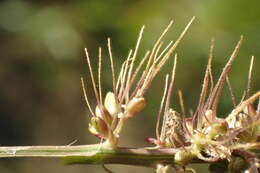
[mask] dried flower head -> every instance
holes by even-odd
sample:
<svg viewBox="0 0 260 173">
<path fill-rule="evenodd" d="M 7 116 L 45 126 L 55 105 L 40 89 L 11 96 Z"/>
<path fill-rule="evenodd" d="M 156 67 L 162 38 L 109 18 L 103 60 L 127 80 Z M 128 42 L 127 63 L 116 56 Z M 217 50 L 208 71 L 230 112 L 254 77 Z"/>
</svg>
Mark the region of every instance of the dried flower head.
<svg viewBox="0 0 260 173">
<path fill-rule="evenodd" d="M 173 91 L 174 79 L 176 69 L 177 55 L 175 58 L 175 62 L 173 68 L 171 80 L 168 87 L 168 81 L 169 75 L 166 76 L 165 88 L 157 118 L 156 131 L 156 139 L 149 138 L 151 142 L 160 148 L 181 148 L 175 155 L 175 163 L 183 166 L 187 164 L 195 157 L 208 162 L 215 162 L 221 159 L 232 160 L 232 155 L 235 151 L 237 153 L 252 165 L 248 170 L 251 169 L 259 168 L 259 160 L 247 150 L 260 145 L 259 139 L 260 133 L 259 129 L 260 125 L 260 103 L 256 111 L 252 103 L 256 100 L 260 98 L 260 91 L 250 97 L 251 79 L 252 68 L 254 58 L 252 57 L 250 65 L 247 90 L 246 99 L 236 106 L 235 98 L 228 77 L 228 72 L 230 71 L 233 61 L 237 57 L 238 51 L 242 43 L 243 37 L 241 37 L 234 50 L 230 58 L 224 68 L 216 84 L 214 85 L 211 68 L 211 64 L 213 55 L 214 41 L 212 39 L 208 64 L 206 70 L 198 105 L 195 112 L 191 112 L 191 117 L 186 117 L 182 95 L 183 94 L 179 91 L 180 102 L 182 113 L 179 113 L 172 109 L 170 105 L 170 99 Z M 231 94 L 233 104 L 235 107 L 226 118 L 219 118 L 217 115 L 217 109 L 221 92 L 226 80 Z M 162 125 L 161 126 L 161 132 L 159 133 L 160 120 L 161 114 L 164 108 Z M 247 157 L 248 153 L 251 157 Z"/>
</svg>

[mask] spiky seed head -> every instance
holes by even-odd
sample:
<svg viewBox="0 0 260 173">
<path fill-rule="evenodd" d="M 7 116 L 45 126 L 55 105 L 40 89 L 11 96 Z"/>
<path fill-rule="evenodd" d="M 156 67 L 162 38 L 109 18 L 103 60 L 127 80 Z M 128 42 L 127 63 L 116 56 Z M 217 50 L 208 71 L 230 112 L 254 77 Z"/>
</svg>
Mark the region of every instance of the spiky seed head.
<svg viewBox="0 0 260 173">
<path fill-rule="evenodd" d="M 121 111 L 121 107 L 120 104 L 117 99 L 114 93 L 112 92 L 108 92 L 106 95 L 104 103 L 105 108 L 107 109 L 110 114 L 110 115 L 114 117 L 115 116 Z"/>
<path fill-rule="evenodd" d="M 146 104 L 146 100 L 142 97 L 136 98 L 135 96 L 134 98 L 130 100 L 128 104 L 126 105 L 125 116 L 127 118 L 133 117 L 134 116 L 138 113 L 143 110 Z"/>
</svg>

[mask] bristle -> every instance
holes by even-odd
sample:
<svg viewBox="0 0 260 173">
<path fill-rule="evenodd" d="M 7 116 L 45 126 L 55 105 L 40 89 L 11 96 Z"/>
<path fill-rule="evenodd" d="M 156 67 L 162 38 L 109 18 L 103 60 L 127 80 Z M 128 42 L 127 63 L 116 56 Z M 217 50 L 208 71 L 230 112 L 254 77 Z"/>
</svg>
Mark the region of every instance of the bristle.
<svg viewBox="0 0 260 173">
<path fill-rule="evenodd" d="M 126 84 L 125 93 L 124 92 L 123 97 L 126 97 L 126 102 L 128 102 L 129 98 L 130 83 L 129 83 L 130 81 L 133 69 L 137 54 L 140 44 L 143 33 L 145 27 L 143 26 L 141 29 L 140 34 L 139 32 L 139 37 L 138 37 L 135 49 L 133 55 L 131 59 L 132 59 L 128 73 Z"/>
<path fill-rule="evenodd" d="M 171 80 L 169 85 L 169 89 L 168 89 L 166 101 L 165 110 L 168 111 L 170 107 L 170 101 L 172 94 L 174 84 L 175 80 L 176 67 L 177 63 L 177 54 L 175 54 L 174 64 L 172 69 Z"/>
<path fill-rule="evenodd" d="M 141 85 L 140 84 L 140 88 L 136 88 L 137 90 L 137 94 L 135 95 L 139 97 L 144 95 L 145 91 L 149 84 L 152 79 L 152 76 L 153 68 L 150 68 L 147 73 Z"/>
<path fill-rule="evenodd" d="M 185 28 L 178 38 L 175 42 L 174 44 L 168 51 L 164 56 L 159 64 L 158 63 L 157 69 L 161 69 L 161 68 L 165 63 L 173 52 L 174 52 L 176 48 L 179 44 L 180 42 L 183 38 L 187 31 L 191 25 L 195 18 L 196 17 L 193 17 L 188 24 L 187 24 Z"/>
<path fill-rule="evenodd" d="M 120 83 L 122 80 L 125 67 L 126 63 L 127 60 L 125 60 L 122 64 L 120 68 L 120 70 L 116 84 L 116 91 L 118 92 L 120 84 Z"/>
<path fill-rule="evenodd" d="M 91 80 L 92 82 L 93 88 L 95 95 L 98 106 L 100 103 L 98 94 L 95 81 L 93 74 L 93 72 L 90 61 L 89 55 L 86 47 L 85 50 L 86 56 L 88 67 L 89 67 L 89 71 L 91 76 Z"/>
<path fill-rule="evenodd" d="M 142 59 L 135 71 L 132 76 L 129 84 L 131 86 L 135 79 L 138 73 L 145 62 L 149 56 L 150 52 L 151 51 L 147 51 L 144 57 L 143 59 L 142 57 Z"/>
<path fill-rule="evenodd" d="M 153 58 L 154 63 L 155 62 L 157 58 L 157 56 L 163 44 L 163 42 L 160 42 L 160 43 L 155 51 Z"/>
<path fill-rule="evenodd" d="M 226 80 L 230 94 L 231 94 L 232 103 L 235 108 L 236 106 L 236 99 L 234 94 L 233 91 L 231 84 L 229 80 L 229 78 L 227 74 Z"/>
<path fill-rule="evenodd" d="M 155 56 L 154 55 L 156 51 L 156 49 L 157 51 L 159 46 L 160 48 L 161 41 L 162 39 L 168 31 L 172 25 L 173 23 L 173 21 L 170 21 L 169 25 L 168 25 L 159 37 L 155 43 L 151 52 L 151 59 L 155 59 L 157 57 Z M 148 69 L 150 66 L 149 67 L 150 63 L 148 63 L 148 64 Z M 152 58 L 153 57 L 155 58 Z"/>
<path fill-rule="evenodd" d="M 146 67 L 143 72 L 131 96 L 131 98 L 137 95 L 141 96 L 145 92 L 143 92 L 146 87 L 146 85 L 144 85 L 150 78 L 151 80 L 151 74 L 153 70 L 154 64 L 152 53 L 150 53 L 149 56 L 148 61 L 146 65 Z"/>
<path fill-rule="evenodd" d="M 160 123 L 161 115 L 163 108 L 164 103 L 167 91 L 168 84 L 168 80 L 169 76 L 167 73 L 165 80 L 164 91 L 160 106 L 159 111 L 157 115 L 156 126 L 156 136 L 158 140 L 160 137 L 159 131 L 159 127 Z"/>
<path fill-rule="evenodd" d="M 168 31 L 172 25 L 173 24 L 173 20 L 171 21 L 170 22 L 168 25 L 159 37 L 155 44 L 154 43 L 154 48 L 158 46 L 157 45 L 161 42 L 162 39 Z"/>
<path fill-rule="evenodd" d="M 211 43 L 210 52 L 209 57 L 208 68 L 210 81 L 211 85 L 210 92 L 211 92 L 214 86 L 214 81 L 212 71 L 212 66 L 213 52 L 215 46 L 215 42 L 214 38 L 212 38 Z"/>
<path fill-rule="evenodd" d="M 248 77 L 247 92 L 247 99 L 250 95 L 251 85 L 252 77 L 252 73 L 254 61 L 254 56 L 251 57 L 249 72 Z"/>
<path fill-rule="evenodd" d="M 181 111 L 183 116 L 186 115 L 184 104 L 183 95 L 181 90 L 178 90 L 179 101 L 180 103 Z"/>
<path fill-rule="evenodd" d="M 98 81 L 99 95 L 100 102 L 101 106 L 103 102 L 102 99 L 102 91 L 101 80 L 101 76 L 102 62 L 102 50 L 100 46 L 99 49 L 99 57 L 98 72 Z"/>
<path fill-rule="evenodd" d="M 89 110 L 93 117 L 94 115 L 95 117 L 95 115 L 89 103 L 89 101 L 87 95 L 85 86 L 83 78 L 81 76 L 81 83 L 84 96 L 85 101 Z"/>
<path fill-rule="evenodd" d="M 110 61 L 112 74 L 113 89 L 114 94 L 116 94 L 116 82 L 115 71 L 113 70 L 115 70 L 114 66 L 112 53 L 111 48 L 111 42 L 109 37 L 108 39 L 108 48 Z"/>
<path fill-rule="evenodd" d="M 132 54 L 132 50 L 130 50 L 130 51 L 127 58 L 125 67 L 123 68 L 125 68 L 123 72 L 123 77 L 121 83 L 119 94 L 119 96 L 118 96 L 120 100 L 120 102 L 124 100 L 123 99 L 124 95 L 123 96 L 126 86 L 125 87 L 126 83 L 126 80 L 127 74 L 129 67 L 128 65 Z"/>
<path fill-rule="evenodd" d="M 208 100 L 207 107 L 208 109 L 212 108 L 212 110 L 214 113 L 215 114 L 217 107 L 220 95 L 223 88 L 224 82 L 229 71 L 230 71 L 231 67 L 231 66 L 233 62 L 237 56 L 239 50 L 242 44 L 243 38 L 243 36 L 241 36 L 240 39 L 237 44 L 230 58 L 224 68 L 220 76 L 218 81 L 209 97 L 209 102 Z"/>
<path fill-rule="evenodd" d="M 197 117 L 198 115 L 198 120 L 197 124 L 200 125 L 202 116 L 206 116 L 204 114 L 205 111 L 207 111 L 202 109 L 205 103 L 205 101 L 207 94 L 208 87 L 209 83 L 210 75 L 212 75 L 211 72 L 211 65 L 213 57 L 214 44 L 214 40 L 212 38 L 209 54 L 208 61 L 204 77 L 202 87 L 200 94 L 199 102 L 195 113 L 193 117 L 193 125 L 194 124 Z M 213 87 L 213 81 L 211 81 L 211 87 Z"/>
<path fill-rule="evenodd" d="M 210 79 L 211 83 L 211 87 L 210 92 L 212 89 L 212 87 L 214 87 L 212 74 L 211 67 L 213 56 L 214 45 L 215 45 L 214 39 L 212 39 L 211 42 L 207 65 L 203 81 L 202 88 L 200 94 L 199 102 L 195 113 L 192 117 L 192 122 L 194 129 L 197 125 L 197 128 L 200 128 L 202 119 L 202 115 L 207 121 L 207 119 L 205 116 L 205 110 L 202 108 L 204 107 L 207 94 L 209 82 Z"/>
<path fill-rule="evenodd" d="M 183 32 L 181 33 L 179 37 L 175 43 L 172 47 L 168 49 L 168 48 L 171 44 L 171 41 L 170 43 L 163 51 L 159 56 L 162 56 L 164 52 L 166 52 L 161 61 L 159 61 L 160 57 L 154 57 L 154 54 L 158 54 L 156 50 L 158 50 L 158 46 L 160 49 L 160 43 L 162 38 L 168 30 L 172 24 L 172 22 L 170 23 L 159 38 L 155 44 L 149 57 L 148 62 L 144 71 L 140 79 L 137 84 L 137 86 L 134 91 L 132 95 L 134 95 L 143 96 L 144 94 L 150 86 L 152 81 L 156 75 L 157 74 L 173 52 L 179 43 L 182 39 L 190 25 L 194 19 L 193 17 L 192 19 L 185 28 Z M 158 65 L 157 63 L 158 61 Z"/>
<path fill-rule="evenodd" d="M 148 61 L 145 68 L 143 72 L 144 74 L 148 72 L 152 64 L 153 60 L 153 52 L 151 52 L 149 56 Z"/>
<path fill-rule="evenodd" d="M 193 17 L 192 19 L 185 28 L 183 32 L 181 33 L 179 37 L 171 48 L 164 50 L 168 50 L 167 51 L 160 61 L 159 61 L 157 65 L 157 60 L 158 62 L 159 58 L 153 58 L 154 61 L 151 64 L 151 57 L 149 58 L 147 66 L 140 80 L 142 82 L 138 83 L 138 86 L 141 86 L 142 84 L 142 88 L 139 90 L 138 95 L 144 95 L 145 91 L 146 93 L 147 88 L 149 88 L 151 83 L 153 79 L 161 69 L 162 67 L 169 58 L 170 56 L 174 51 L 177 46 L 184 36 L 188 29 L 194 19 Z M 168 29 L 167 29 L 164 32 L 165 34 Z M 150 56 L 153 55 L 152 52 Z M 156 43 L 159 44 L 159 41 Z M 164 35 L 163 33 L 162 37 Z M 160 39 L 161 38 L 157 39 L 160 40 Z"/>
<path fill-rule="evenodd" d="M 162 51 L 158 57 L 156 58 L 155 63 L 158 62 L 158 61 L 165 53 L 170 47 L 172 45 L 173 41 L 170 41 L 163 51 Z"/>
</svg>

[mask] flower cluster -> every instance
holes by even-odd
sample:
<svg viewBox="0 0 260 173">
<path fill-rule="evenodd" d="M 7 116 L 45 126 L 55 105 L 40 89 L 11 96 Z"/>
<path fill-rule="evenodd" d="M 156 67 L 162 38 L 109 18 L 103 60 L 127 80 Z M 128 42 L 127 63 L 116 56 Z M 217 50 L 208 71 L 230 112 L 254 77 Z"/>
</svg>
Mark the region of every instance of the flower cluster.
<svg viewBox="0 0 260 173">
<path fill-rule="evenodd" d="M 156 148 L 165 149 L 178 149 L 174 156 L 174 160 L 171 165 L 162 163 L 158 163 L 157 172 L 166 172 L 167 168 L 176 165 L 185 166 L 195 158 L 208 162 L 216 162 L 220 160 L 229 160 L 231 170 L 236 170 L 237 164 L 237 159 L 242 158 L 245 164 L 238 168 L 253 172 L 258 172 L 260 162 L 257 158 L 255 154 L 248 150 L 260 147 L 260 103 L 256 109 L 253 104 L 256 100 L 260 98 L 260 91 L 250 96 L 251 79 L 254 57 L 252 57 L 249 73 L 248 86 L 243 98 L 241 102 L 237 104 L 228 78 L 228 74 L 242 44 L 243 39 L 242 35 L 224 68 L 216 84 L 214 82 L 211 67 L 213 55 L 214 43 L 213 39 L 210 49 L 209 57 L 202 86 L 201 92 L 197 107 L 195 111 L 191 111 L 189 117 L 185 111 L 181 90 L 179 94 L 181 109 L 181 113 L 176 112 L 172 107 L 170 101 L 174 87 L 177 62 L 177 54 L 175 54 L 174 64 L 172 69 L 171 78 L 167 73 L 166 77 L 164 93 L 161 102 L 156 125 L 156 138 L 148 138 L 149 142 L 154 144 Z M 111 65 L 113 89 L 107 93 L 103 99 L 101 83 L 102 63 L 102 52 L 101 48 L 99 49 L 98 74 L 98 85 L 96 83 L 90 61 L 90 57 L 86 48 L 87 62 L 94 92 L 96 100 L 96 106 L 94 112 L 89 103 L 83 79 L 82 84 L 86 102 L 89 109 L 92 115 L 89 125 L 89 129 L 91 133 L 105 141 L 103 144 L 115 148 L 117 146 L 121 131 L 128 119 L 136 115 L 143 110 L 146 104 L 145 93 L 150 87 L 153 80 L 169 58 L 174 52 L 176 48 L 186 33 L 194 18 L 188 24 L 175 42 L 171 42 L 162 49 L 163 44 L 162 39 L 172 24 L 172 21 L 163 32 L 155 43 L 151 50 L 146 52 L 139 64 L 135 64 L 144 28 L 141 29 L 136 45 L 135 49 L 130 50 L 126 59 L 121 66 L 119 75 L 115 76 L 115 71 L 111 47 L 110 39 L 108 39 L 108 51 Z M 217 113 L 217 109 L 222 90 L 226 82 L 230 91 L 234 107 L 230 114 L 224 118 L 220 118 Z M 161 124 L 161 114 L 163 114 L 163 119 Z"/>
<path fill-rule="evenodd" d="M 158 115 L 156 133 L 157 139 L 149 138 L 150 142 L 155 144 L 159 148 L 181 148 L 175 155 L 175 163 L 183 166 L 188 164 L 194 157 L 209 162 L 216 162 L 220 160 L 227 160 L 231 162 L 234 160 L 233 155 L 238 155 L 245 160 L 244 170 L 255 170 L 256 173 L 260 166 L 260 162 L 254 154 L 249 151 L 260 146 L 259 138 L 260 134 L 260 102 L 256 111 L 253 105 L 253 102 L 260 98 L 260 92 L 255 93 L 254 95 L 250 96 L 251 80 L 251 76 L 254 58 L 252 56 L 249 74 L 248 85 L 246 94 L 238 105 L 236 104 L 234 95 L 228 77 L 228 73 L 242 43 L 243 37 L 241 37 L 220 76 L 217 83 L 214 85 L 211 68 L 211 64 L 214 44 L 214 39 L 212 42 L 208 64 L 206 70 L 198 105 L 195 112 L 191 112 L 191 116 L 187 117 L 184 109 L 182 95 L 179 91 L 180 100 L 180 104 L 182 107 L 182 114 L 179 113 L 170 108 L 170 99 L 174 84 L 174 79 L 177 61 L 175 61 L 170 84 L 168 85 L 168 74 L 166 77 L 165 89 Z M 217 108 L 219 100 L 225 81 L 226 81 L 230 90 L 234 106 L 234 109 L 224 118 L 219 118 L 217 115 Z M 159 129 L 160 117 L 164 106 L 164 117 L 161 127 L 161 131 L 159 134 Z M 165 96 L 166 98 L 166 103 L 164 104 Z M 210 84 L 212 86 L 208 89 Z"/>
<path fill-rule="evenodd" d="M 144 109 L 146 102 L 144 95 L 151 85 L 152 81 L 166 62 L 174 52 L 176 48 L 184 36 L 192 22 L 194 17 L 188 24 L 174 43 L 171 41 L 167 44 L 163 50 L 161 50 L 163 45 L 162 39 L 168 30 L 172 25 L 172 20 L 170 23 L 157 40 L 151 50 L 148 50 L 138 65 L 135 65 L 136 59 L 144 28 L 142 27 L 134 50 L 130 50 L 128 56 L 121 66 L 119 75 L 116 77 L 115 73 L 112 53 L 110 39 L 108 39 L 108 49 L 112 71 L 113 91 L 109 91 L 106 95 L 104 101 L 102 99 L 101 74 L 102 57 L 101 56 L 101 47 L 99 51 L 98 85 L 96 83 L 90 61 L 89 53 L 86 48 L 87 62 L 97 103 L 94 113 L 87 98 L 84 81 L 82 80 L 83 89 L 87 105 L 92 115 L 89 125 L 89 129 L 91 133 L 106 141 L 105 144 L 106 144 L 112 147 L 116 147 L 118 142 L 119 135 L 126 121 L 137 114 Z M 141 74 L 139 74 L 142 67 L 143 70 Z"/>
</svg>

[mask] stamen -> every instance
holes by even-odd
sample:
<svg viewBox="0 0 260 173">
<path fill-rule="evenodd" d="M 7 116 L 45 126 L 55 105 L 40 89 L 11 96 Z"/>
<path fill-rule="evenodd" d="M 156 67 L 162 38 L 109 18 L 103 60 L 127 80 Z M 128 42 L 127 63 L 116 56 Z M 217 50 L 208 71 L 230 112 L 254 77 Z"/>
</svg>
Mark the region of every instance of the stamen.
<svg viewBox="0 0 260 173">
<path fill-rule="evenodd" d="M 96 116 L 95 115 L 89 103 L 89 102 L 86 92 L 84 81 L 82 77 L 81 78 L 81 83 L 84 96 L 85 101 L 90 112 L 91 112 L 92 116 Z"/>
<path fill-rule="evenodd" d="M 126 62 L 126 59 L 122 64 L 120 70 L 118 78 L 116 85 L 116 91 L 118 91 L 120 83 L 122 79 L 125 66 Z"/>
<path fill-rule="evenodd" d="M 152 58 L 155 51 L 158 47 L 157 45 L 159 45 L 161 41 L 161 39 L 165 34 L 168 30 L 172 24 L 172 22 L 170 23 L 163 33 L 156 42 L 151 54 L 150 55 L 147 65 L 140 79 L 137 84 L 137 86 L 134 91 L 132 95 L 138 95 L 143 96 L 147 89 L 150 85 L 153 79 L 160 70 L 165 63 L 178 45 L 180 41 L 181 41 L 195 17 L 193 17 L 189 23 L 187 25 L 184 30 L 171 48 L 168 51 L 168 47 L 167 47 L 163 50 L 168 52 L 163 56 L 163 57 L 161 61 L 156 65 L 157 61 L 161 58 L 155 58 L 153 62 L 152 61 L 153 58 Z M 172 44 L 170 43 L 168 46 L 169 46 Z"/>
<path fill-rule="evenodd" d="M 181 89 L 180 91 L 179 89 L 178 93 L 180 105 L 181 107 L 182 115 L 186 115 L 185 110 L 183 97 Z"/>
<path fill-rule="evenodd" d="M 247 97 L 251 96 L 250 95 L 251 86 L 252 76 L 252 72 L 254 61 L 254 56 L 251 57 L 249 72 L 248 77 L 247 92 Z"/>
<path fill-rule="evenodd" d="M 141 62 L 139 64 L 132 76 L 131 80 L 130 81 L 130 85 L 129 83 L 130 87 L 134 81 L 136 77 L 136 76 L 140 70 L 142 66 L 149 56 L 150 52 L 151 51 L 147 51 L 144 57 L 145 58 L 142 58 Z"/>
<path fill-rule="evenodd" d="M 121 85 L 120 89 L 122 86 L 122 81 L 124 81 L 125 76 L 124 78 L 126 72 L 125 71 L 125 70 L 128 65 L 129 60 L 132 54 L 132 49 L 131 49 L 128 54 L 127 58 L 123 63 L 120 69 L 120 72 L 118 80 L 117 79 L 116 91 L 119 92 L 118 90 L 120 90 L 119 87 L 119 85 Z"/>
<path fill-rule="evenodd" d="M 214 113 L 215 114 L 217 107 L 220 95 L 224 85 L 224 82 L 228 73 L 230 70 L 233 62 L 237 56 L 239 50 L 242 44 L 243 38 L 243 36 L 241 36 L 239 41 L 236 46 L 230 58 L 224 68 L 216 85 L 213 90 L 212 94 L 210 95 L 208 104 L 208 108 L 211 108 L 212 106 L 212 110 Z"/>
<path fill-rule="evenodd" d="M 160 36 L 154 45 L 153 49 L 155 49 L 157 46 L 161 41 L 164 36 L 168 31 L 172 25 L 173 24 L 173 20 L 171 21 L 170 22 L 166 28 Z"/>
<path fill-rule="evenodd" d="M 212 38 L 211 43 L 210 51 L 209 58 L 210 59 L 212 60 L 209 60 L 208 67 L 209 75 L 211 83 L 210 93 L 212 91 L 214 86 L 214 82 L 212 72 L 212 66 L 213 52 L 215 44 L 215 42 L 214 38 Z"/>
<path fill-rule="evenodd" d="M 164 88 L 164 91 L 160 106 L 159 111 L 157 115 L 156 128 L 156 138 L 158 139 L 160 138 L 159 129 L 161 115 L 165 99 L 167 91 L 168 83 L 168 81 L 169 75 L 167 74 L 166 76 Z"/>
<path fill-rule="evenodd" d="M 236 100 L 232 87 L 228 76 L 226 77 L 226 81 L 228 85 L 228 86 L 231 96 L 232 102 L 234 107 L 236 107 Z"/>
<path fill-rule="evenodd" d="M 179 44 L 180 42 L 183 38 L 190 26 L 195 18 L 194 16 L 186 26 L 185 28 L 178 38 L 175 42 L 174 44 L 168 51 L 164 56 L 161 61 L 157 66 L 158 71 L 157 69 L 158 72 L 160 68 L 161 70 L 161 68 L 165 63 L 173 52 L 174 52 L 176 48 Z"/>
<path fill-rule="evenodd" d="M 116 95 L 116 82 L 114 68 L 113 58 L 111 49 L 111 45 L 110 38 L 108 38 L 108 47 L 110 60 L 112 73 L 113 88 L 114 95 L 115 93 Z"/>
<path fill-rule="evenodd" d="M 159 53 L 161 46 L 162 48 L 163 42 L 160 42 L 160 43 L 155 51 L 153 58 L 153 60 L 154 62 L 157 58 L 158 53 Z"/>
<path fill-rule="evenodd" d="M 171 79 L 167 95 L 166 102 L 165 110 L 168 111 L 169 111 L 170 107 L 170 101 L 173 89 L 175 79 L 175 75 L 177 62 L 177 54 L 175 54 L 174 64 L 173 66 Z M 167 113 L 166 111 L 165 114 Z"/>
<path fill-rule="evenodd" d="M 213 83 L 213 79 L 211 69 L 211 65 L 213 57 L 214 43 L 214 39 L 212 39 L 211 42 L 210 50 L 208 59 L 208 63 L 206 68 L 205 75 L 204 77 L 201 91 L 198 105 L 195 113 L 192 117 L 192 122 L 194 129 L 196 125 L 196 119 L 198 116 L 197 124 L 197 128 L 201 128 L 199 127 L 203 124 L 201 124 L 202 118 L 201 116 L 203 116 L 207 119 L 205 116 L 205 111 L 207 110 L 203 110 L 203 106 L 204 106 L 207 93 L 208 88 L 209 78 L 211 79 L 211 89 L 212 91 Z"/>
<path fill-rule="evenodd" d="M 100 102 L 102 106 L 102 94 L 101 79 L 101 71 L 102 65 L 101 67 L 102 63 L 102 50 L 100 46 L 99 49 L 99 58 L 98 73 L 98 84 L 99 92 Z"/>
<path fill-rule="evenodd" d="M 91 77 L 91 81 L 92 81 L 93 88 L 97 102 L 98 105 L 100 105 L 99 97 L 98 94 L 94 78 L 92 69 L 89 56 L 87 49 L 86 47 L 85 50 L 87 62 L 89 69 Z"/>
<path fill-rule="evenodd" d="M 148 68 L 149 68 L 151 64 L 150 64 L 152 59 L 153 59 L 152 57 L 154 56 L 154 52 L 156 52 L 156 49 L 159 50 L 156 48 L 161 46 L 158 46 L 161 42 L 162 39 L 168 31 L 169 30 L 173 23 L 173 21 L 170 21 L 169 25 L 168 25 L 159 37 L 155 43 L 152 50 L 149 61 L 148 62 L 146 70 L 148 70 Z M 155 55 L 154 59 L 156 57 Z"/>
<path fill-rule="evenodd" d="M 169 43 L 165 48 L 156 59 L 155 62 L 159 62 L 157 61 L 162 57 L 172 44 L 173 42 L 174 41 L 170 41 Z"/>
<path fill-rule="evenodd" d="M 121 85 L 119 93 L 119 96 L 118 96 L 120 100 L 120 103 L 123 101 L 124 95 L 123 96 L 126 86 L 124 85 L 127 85 L 126 81 L 126 77 L 128 70 L 129 66 L 128 65 L 132 54 L 132 50 L 130 50 L 129 55 L 127 58 L 127 60 L 123 75 L 122 82 L 121 80 Z"/>
<path fill-rule="evenodd" d="M 139 32 L 139 37 L 138 37 L 135 49 L 133 54 L 132 59 L 128 73 L 128 77 L 127 78 L 125 91 L 123 95 L 123 97 L 127 97 L 125 98 L 126 100 L 127 103 L 129 99 L 129 98 L 130 82 L 129 84 L 132 73 L 133 68 L 137 54 L 139 47 L 142 36 L 144 29 L 144 25 L 141 29 L 140 34 Z"/>
</svg>

